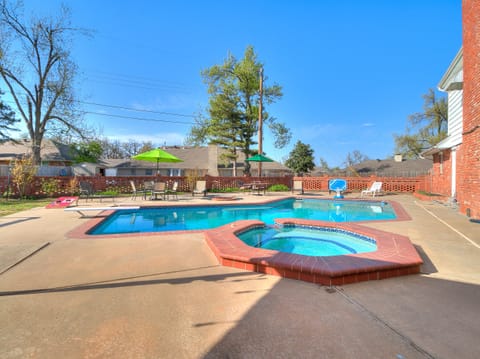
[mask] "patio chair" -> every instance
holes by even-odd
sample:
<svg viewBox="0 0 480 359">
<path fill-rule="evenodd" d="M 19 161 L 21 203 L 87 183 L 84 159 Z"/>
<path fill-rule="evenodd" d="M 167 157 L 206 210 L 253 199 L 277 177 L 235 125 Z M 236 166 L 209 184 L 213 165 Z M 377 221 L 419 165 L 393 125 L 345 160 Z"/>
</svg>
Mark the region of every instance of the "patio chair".
<svg viewBox="0 0 480 359">
<path fill-rule="evenodd" d="M 296 192 L 294 191 L 299 191 L 299 194 L 304 194 L 303 183 L 303 181 L 298 180 L 294 180 L 293 183 L 292 189 L 292 193 Z"/>
<path fill-rule="evenodd" d="M 178 187 L 178 183 L 176 180 L 173 184 L 171 189 L 167 189 L 166 193 L 168 197 L 171 195 L 175 196 L 175 199 L 178 200 L 178 192 L 177 194 Z"/>
<path fill-rule="evenodd" d="M 240 191 L 244 192 L 248 192 L 252 190 L 252 184 L 250 183 L 246 183 L 242 181 L 237 181 L 236 185 Z"/>
<path fill-rule="evenodd" d="M 88 201 L 88 199 L 93 197 L 94 193 L 94 189 L 92 184 L 88 182 L 84 181 L 79 181 L 79 199 L 84 198 Z"/>
<path fill-rule="evenodd" d="M 375 195 L 380 193 L 382 186 L 382 182 L 373 182 L 373 183 L 369 189 L 363 190 L 361 192 L 361 197 L 363 197 L 363 195 L 372 194 L 372 197 L 375 197 Z"/>
<path fill-rule="evenodd" d="M 258 195 L 260 195 L 262 191 L 265 196 L 266 192 L 266 191 L 268 187 L 268 183 L 258 181 L 254 181 L 252 184 L 251 189 L 252 195 L 255 191 Z"/>
<path fill-rule="evenodd" d="M 153 187 L 151 198 L 152 199 L 157 199 L 158 194 L 159 195 L 163 196 L 164 201 L 166 198 L 167 193 L 166 184 L 165 182 L 156 182 Z"/>
<path fill-rule="evenodd" d="M 150 192 L 150 196 L 152 196 L 152 190 L 153 192 L 155 182 L 152 180 L 148 180 L 150 181 L 144 181 L 143 188 L 143 189 L 145 192 L 145 199 L 148 192 L 149 194 Z"/>
<path fill-rule="evenodd" d="M 200 181 L 196 181 L 196 184 L 194 189 L 192 192 L 192 196 L 196 196 L 194 195 L 197 194 L 203 193 L 204 198 L 205 197 L 207 192 L 206 185 L 206 181 L 204 180 L 198 180 Z"/>
<path fill-rule="evenodd" d="M 132 189 L 132 194 L 131 198 L 132 200 L 136 200 L 137 194 L 142 194 L 143 199 L 146 199 L 146 196 L 147 192 L 151 192 L 151 190 L 141 189 L 137 189 L 135 184 L 133 180 L 130 180 L 130 184 Z"/>
</svg>

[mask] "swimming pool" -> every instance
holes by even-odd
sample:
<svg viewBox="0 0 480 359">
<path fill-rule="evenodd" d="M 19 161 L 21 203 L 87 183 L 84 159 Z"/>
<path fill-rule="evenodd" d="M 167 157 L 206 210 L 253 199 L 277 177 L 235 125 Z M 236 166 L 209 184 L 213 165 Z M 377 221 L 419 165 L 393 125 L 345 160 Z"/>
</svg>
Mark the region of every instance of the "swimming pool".
<svg viewBox="0 0 480 359">
<path fill-rule="evenodd" d="M 222 225 L 240 220 L 251 219 L 260 220 L 266 224 L 274 224 L 277 218 L 294 218 L 318 220 L 333 222 L 353 222 L 379 220 L 391 220 L 397 218 L 395 211 L 389 203 L 380 201 L 341 201 L 317 199 L 306 199 L 300 200 L 289 198 L 257 205 L 238 205 L 192 206 L 156 207 L 146 207 L 135 210 L 123 210 L 114 213 L 89 231 L 88 234 L 94 235 L 174 231 L 195 230 L 200 230 L 216 228 Z"/>
<path fill-rule="evenodd" d="M 356 233 L 336 228 L 295 226 L 266 226 L 253 228 L 241 233 L 237 234 L 238 238 L 248 245 L 253 247 L 267 249 L 276 250 L 280 252 L 304 255 L 309 256 L 320 256 L 324 257 L 331 256 L 363 253 L 372 252 L 377 250 L 376 240 Z"/>
</svg>

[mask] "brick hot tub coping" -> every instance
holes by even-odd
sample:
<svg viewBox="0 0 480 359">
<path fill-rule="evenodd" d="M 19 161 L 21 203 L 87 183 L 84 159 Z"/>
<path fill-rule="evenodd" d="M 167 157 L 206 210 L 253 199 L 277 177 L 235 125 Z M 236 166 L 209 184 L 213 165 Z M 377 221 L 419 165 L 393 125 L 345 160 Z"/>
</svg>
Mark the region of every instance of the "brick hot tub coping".
<svg viewBox="0 0 480 359">
<path fill-rule="evenodd" d="M 367 227 L 363 225 L 351 223 L 336 223 L 314 220 L 308 220 L 283 218 L 275 220 L 277 224 L 314 227 L 333 228 L 359 234 L 374 239 L 377 245 L 377 250 L 373 252 L 324 257 L 317 257 L 286 253 L 277 251 L 252 247 L 246 244 L 238 238 L 237 234 L 253 228 L 266 225 L 262 222 L 257 220 L 244 220 L 231 223 L 205 232 L 206 241 L 221 265 L 257 272 L 263 273 L 325 285 L 341 285 L 370 280 L 376 280 L 405 275 L 420 273 L 420 266 L 423 262 L 408 237 Z"/>
</svg>

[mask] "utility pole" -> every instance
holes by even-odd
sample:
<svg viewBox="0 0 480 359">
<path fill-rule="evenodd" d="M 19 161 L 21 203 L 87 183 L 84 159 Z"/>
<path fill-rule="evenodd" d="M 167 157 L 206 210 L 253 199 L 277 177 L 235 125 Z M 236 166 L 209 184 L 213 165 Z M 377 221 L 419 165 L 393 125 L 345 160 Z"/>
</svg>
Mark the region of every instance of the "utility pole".
<svg viewBox="0 0 480 359">
<path fill-rule="evenodd" d="M 263 153 L 263 147 L 262 149 L 263 142 L 263 111 L 262 107 L 263 101 L 263 67 L 261 67 L 259 71 L 259 77 L 260 75 L 259 84 L 259 103 L 258 126 L 258 152 L 261 156 Z M 258 162 L 258 176 L 261 177 L 262 169 L 262 161 Z"/>
</svg>

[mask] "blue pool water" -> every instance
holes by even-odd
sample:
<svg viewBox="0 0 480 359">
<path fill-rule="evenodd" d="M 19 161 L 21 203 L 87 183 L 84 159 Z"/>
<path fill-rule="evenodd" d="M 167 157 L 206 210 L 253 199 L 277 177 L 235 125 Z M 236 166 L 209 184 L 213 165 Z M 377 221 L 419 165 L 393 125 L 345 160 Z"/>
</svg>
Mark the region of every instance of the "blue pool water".
<svg viewBox="0 0 480 359">
<path fill-rule="evenodd" d="M 331 256 L 361 253 L 376 251 L 377 247 L 375 240 L 361 235 L 334 228 L 313 228 L 296 226 L 275 227 L 269 226 L 247 230 L 237 236 L 249 246 L 260 248 L 276 250 L 282 252 L 312 256 Z"/>
<path fill-rule="evenodd" d="M 124 210 L 113 213 L 88 233 L 97 235 L 108 234 L 192 230 L 197 230 L 215 228 L 219 226 L 239 220 L 248 219 L 255 219 L 260 220 L 267 224 L 274 224 L 274 218 L 297 218 L 338 222 L 350 222 L 374 220 L 384 220 L 395 219 L 396 215 L 392 207 L 387 203 L 379 201 L 343 201 L 308 199 L 298 200 L 292 198 L 259 205 L 233 205 L 166 207 L 141 208 L 137 210 Z"/>
</svg>

